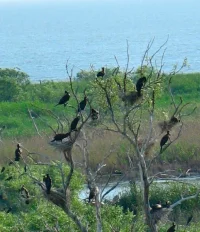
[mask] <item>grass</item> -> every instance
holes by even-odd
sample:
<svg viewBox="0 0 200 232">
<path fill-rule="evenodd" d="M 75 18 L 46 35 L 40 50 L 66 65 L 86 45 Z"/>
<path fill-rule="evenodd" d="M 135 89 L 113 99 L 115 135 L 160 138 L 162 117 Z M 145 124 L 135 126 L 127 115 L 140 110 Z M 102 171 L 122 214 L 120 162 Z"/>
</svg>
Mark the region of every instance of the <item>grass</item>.
<svg viewBox="0 0 200 232">
<path fill-rule="evenodd" d="M 70 90 L 69 82 L 42 82 L 39 84 L 30 84 L 27 97 L 27 101 L 9 102 L 0 102 L 0 128 L 5 124 L 6 128 L 1 132 L 0 136 L 3 142 L 0 147 L 1 157 L 13 157 L 13 152 L 15 148 L 16 141 L 20 141 L 23 145 L 31 151 L 36 151 L 42 154 L 46 154 L 50 157 L 57 159 L 61 158 L 60 154 L 47 145 L 54 134 L 49 125 L 56 131 L 58 127 L 55 115 L 60 119 L 64 126 L 63 130 L 68 131 L 68 123 L 75 117 L 77 105 L 76 101 L 72 96 L 69 102 L 69 106 L 65 107 L 61 106 L 54 107 L 62 95 L 65 89 Z M 184 114 L 189 114 L 196 105 L 197 107 L 196 111 L 188 117 L 183 118 L 184 122 L 183 131 L 179 140 L 174 143 L 171 147 L 162 154 L 161 158 L 162 162 L 155 164 L 153 172 L 162 170 L 165 168 L 175 168 L 177 172 L 191 168 L 199 170 L 200 159 L 199 154 L 200 149 L 198 136 L 200 128 L 200 123 L 196 120 L 200 114 L 200 102 L 199 98 L 200 84 L 200 73 L 192 73 L 190 74 L 179 74 L 173 77 L 172 90 L 177 101 L 182 97 L 184 103 L 190 102 L 191 104 L 185 107 Z M 123 138 L 116 134 L 99 130 L 99 126 L 94 127 L 89 121 L 85 129 L 90 138 L 89 148 L 90 152 L 90 164 L 94 169 L 106 154 L 108 157 L 106 161 L 107 165 L 104 169 L 104 173 L 108 173 L 113 166 L 125 172 L 129 170 L 129 163 L 126 157 L 126 153 L 128 149 L 129 144 L 123 140 Z M 174 108 L 169 97 L 165 91 L 156 101 L 155 123 L 156 133 L 159 134 L 158 122 L 169 119 L 174 111 Z M 90 85 L 87 80 L 73 81 L 74 90 L 77 94 L 79 100 L 83 99 L 83 92 Z M 39 132 L 43 135 L 42 139 L 38 134 L 27 110 L 29 109 L 36 113 L 34 120 L 37 125 Z M 79 150 L 74 149 L 75 159 L 78 161 L 82 159 Z M 172 138 L 176 136 L 177 128 L 173 128 Z M 159 149 L 159 141 L 157 141 L 154 150 Z M 87 105 L 85 115 L 89 113 L 89 107 Z M 117 112 L 117 116 L 120 117 L 120 112 Z M 145 118 L 145 123 L 149 121 Z M 58 131 L 61 132 L 61 127 Z M 69 122 L 65 119 L 68 118 Z M 87 96 L 90 98 L 90 94 Z"/>
</svg>

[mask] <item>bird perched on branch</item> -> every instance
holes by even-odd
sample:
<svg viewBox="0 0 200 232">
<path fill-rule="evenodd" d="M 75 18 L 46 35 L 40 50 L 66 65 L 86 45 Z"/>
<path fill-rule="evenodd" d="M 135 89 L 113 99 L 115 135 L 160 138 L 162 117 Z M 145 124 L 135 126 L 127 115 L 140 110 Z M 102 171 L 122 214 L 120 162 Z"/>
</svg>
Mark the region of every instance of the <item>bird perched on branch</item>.
<svg viewBox="0 0 200 232">
<path fill-rule="evenodd" d="M 20 194 L 23 199 L 24 199 L 26 204 L 29 204 L 29 200 L 30 196 L 28 191 L 24 186 L 23 184 L 20 190 Z"/>
<path fill-rule="evenodd" d="M 173 225 L 166 231 L 169 232 L 175 232 L 176 231 L 175 228 L 176 226 L 174 222 L 173 221 Z"/>
<path fill-rule="evenodd" d="M 22 152 L 21 145 L 19 142 L 17 145 L 17 149 L 15 151 L 15 161 L 19 161 L 21 157 Z"/>
<path fill-rule="evenodd" d="M 51 142 L 57 141 L 61 141 L 61 143 L 63 139 L 69 137 L 70 136 L 70 132 L 66 133 L 62 133 L 58 134 L 55 135 L 53 140 Z"/>
<path fill-rule="evenodd" d="M 5 167 L 2 167 L 1 172 L 2 174 L 5 170 Z"/>
<path fill-rule="evenodd" d="M 97 194 L 99 190 L 98 187 L 94 187 L 90 189 L 90 191 L 88 201 L 89 202 L 96 197 L 96 193 Z"/>
<path fill-rule="evenodd" d="M 105 70 L 103 66 L 101 71 L 97 73 L 97 77 L 103 77 L 105 74 Z"/>
<path fill-rule="evenodd" d="M 167 131 L 167 134 L 163 136 L 160 142 L 160 152 L 162 152 L 162 148 L 167 142 L 170 138 L 170 133 L 171 132 Z"/>
<path fill-rule="evenodd" d="M 92 108 L 91 111 L 91 116 L 92 120 L 97 120 L 99 117 L 99 112 L 96 110 Z"/>
<path fill-rule="evenodd" d="M 46 189 L 46 193 L 49 194 L 50 194 L 51 187 L 52 185 L 52 181 L 49 175 L 50 174 L 46 174 L 46 176 L 44 176 L 43 181 L 45 183 Z"/>
<path fill-rule="evenodd" d="M 70 97 L 70 95 L 68 91 L 65 91 L 65 92 L 64 96 L 60 99 L 58 104 L 54 106 L 61 105 L 63 104 L 65 106 L 66 106 L 68 101 L 69 101 Z"/>
<path fill-rule="evenodd" d="M 84 100 L 82 100 L 79 104 L 78 108 L 78 112 L 80 112 L 84 110 L 86 106 L 87 102 L 87 98 L 85 95 Z"/>
<path fill-rule="evenodd" d="M 80 119 L 80 116 L 77 116 L 71 123 L 70 128 L 70 132 L 74 131 L 75 129 L 76 131 L 76 128 Z"/>
<path fill-rule="evenodd" d="M 141 94 L 141 90 L 144 86 L 144 84 L 145 84 L 147 80 L 146 77 L 143 77 L 139 78 L 136 84 L 136 89 L 138 93 L 138 96 L 142 95 Z"/>
</svg>

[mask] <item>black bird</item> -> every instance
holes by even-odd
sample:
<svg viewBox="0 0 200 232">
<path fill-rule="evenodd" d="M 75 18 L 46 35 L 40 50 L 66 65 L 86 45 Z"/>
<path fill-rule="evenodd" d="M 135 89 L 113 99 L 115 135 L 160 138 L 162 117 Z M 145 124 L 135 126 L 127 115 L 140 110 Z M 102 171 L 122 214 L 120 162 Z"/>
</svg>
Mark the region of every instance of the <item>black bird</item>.
<svg viewBox="0 0 200 232">
<path fill-rule="evenodd" d="M 76 130 L 77 125 L 80 119 L 80 116 L 78 116 L 71 122 L 70 131 L 71 132 L 75 130 Z"/>
<path fill-rule="evenodd" d="M 22 151 L 21 146 L 18 142 L 17 147 L 17 149 L 15 151 L 15 161 L 19 161 L 21 157 Z"/>
<path fill-rule="evenodd" d="M 166 231 L 169 232 L 175 232 L 176 231 L 175 228 L 176 226 L 174 222 L 173 221 L 173 225 Z"/>
<path fill-rule="evenodd" d="M 52 185 L 52 181 L 49 175 L 50 174 L 46 174 L 46 175 L 43 179 L 44 183 L 45 181 L 46 190 L 47 194 L 50 194 L 51 187 Z"/>
<path fill-rule="evenodd" d="M 70 132 L 66 133 L 62 133 L 58 134 L 55 135 L 53 140 L 51 142 L 57 141 L 61 141 L 61 143 L 63 139 L 69 137 L 70 136 Z"/>
<path fill-rule="evenodd" d="M 29 200 L 30 196 L 28 190 L 23 186 L 25 185 L 23 185 L 20 190 L 20 193 L 21 197 L 25 199 L 25 203 L 28 204 L 29 204 Z"/>
<path fill-rule="evenodd" d="M 101 71 L 97 73 L 97 77 L 103 77 L 105 74 L 105 70 L 103 66 Z"/>
<path fill-rule="evenodd" d="M 97 120 L 99 117 L 99 112 L 96 110 L 92 108 L 91 111 L 91 116 L 92 120 Z"/>
<path fill-rule="evenodd" d="M 61 98 L 58 104 L 54 106 L 61 105 L 63 104 L 65 107 L 70 98 L 70 96 L 69 92 L 65 91 L 65 95 Z"/>
<path fill-rule="evenodd" d="M 171 132 L 167 131 L 167 134 L 163 136 L 160 142 L 160 152 L 162 152 L 162 147 L 166 144 L 169 139 L 170 133 Z"/>
<path fill-rule="evenodd" d="M 98 188 L 96 187 L 92 188 L 90 190 L 89 199 L 88 197 L 88 202 L 89 202 L 93 199 L 94 199 L 98 191 Z"/>
<path fill-rule="evenodd" d="M 27 166 L 25 164 L 24 168 L 24 172 L 27 172 Z"/>
<path fill-rule="evenodd" d="M 80 112 L 84 110 L 86 106 L 87 102 L 87 98 L 85 95 L 84 100 L 82 100 L 79 104 L 78 108 L 78 112 Z"/>
<path fill-rule="evenodd" d="M 139 78 L 136 84 L 136 89 L 138 93 L 138 96 L 142 95 L 141 94 L 141 90 L 146 82 L 147 81 L 146 77 L 143 77 Z"/>
<path fill-rule="evenodd" d="M 2 174 L 5 170 L 5 167 L 2 167 L 1 172 Z"/>
<path fill-rule="evenodd" d="M 11 176 L 6 179 L 4 180 L 7 181 L 8 181 L 12 179 L 14 177 Z"/>
</svg>

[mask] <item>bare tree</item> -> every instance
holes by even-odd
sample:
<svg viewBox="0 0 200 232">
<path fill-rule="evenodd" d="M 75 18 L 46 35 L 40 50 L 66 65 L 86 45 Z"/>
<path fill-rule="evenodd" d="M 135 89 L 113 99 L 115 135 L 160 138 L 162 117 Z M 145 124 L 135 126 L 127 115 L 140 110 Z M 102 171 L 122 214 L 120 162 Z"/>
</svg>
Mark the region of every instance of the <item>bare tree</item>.
<svg viewBox="0 0 200 232">
<path fill-rule="evenodd" d="M 180 137 L 183 124 L 182 118 L 185 116 L 182 112 L 189 103 L 183 104 L 182 98 L 178 104 L 175 100 L 171 89 L 171 85 L 173 78 L 186 64 L 186 59 L 179 69 L 176 65 L 168 75 L 163 72 L 165 48 L 167 41 L 158 48 L 150 57 L 149 55 L 153 42 L 152 40 L 148 45 L 141 62 L 141 66 L 138 72 L 133 72 L 133 68 L 129 70 L 129 60 L 128 44 L 127 47 L 127 63 L 123 77 L 111 78 L 114 80 L 106 80 L 96 79 L 96 88 L 99 88 L 99 92 L 104 98 L 104 103 L 105 110 L 108 114 L 112 123 L 105 123 L 104 126 L 105 130 L 113 131 L 122 135 L 127 140 L 134 151 L 130 159 L 138 164 L 138 168 L 140 175 L 141 191 L 142 189 L 143 207 L 147 225 L 152 232 L 156 232 L 158 223 L 164 215 L 168 214 L 178 203 L 175 203 L 170 207 L 162 212 L 166 212 L 157 220 L 155 220 L 155 216 L 149 204 L 149 197 L 150 185 L 154 182 L 154 177 L 150 177 L 149 174 L 153 162 L 173 143 Z M 173 103 L 174 110 L 169 121 L 161 123 L 161 133 L 156 134 L 155 123 L 155 115 L 156 101 L 160 91 L 168 84 L 168 91 Z M 177 133 L 172 140 L 169 134 L 165 135 L 165 139 L 160 144 L 161 149 L 154 154 L 151 154 L 151 158 L 147 157 L 146 155 L 156 143 L 161 134 L 165 131 L 171 131 L 176 124 L 179 128 Z M 134 88 L 130 89 L 130 78 L 139 72 L 140 76 L 136 76 L 137 80 Z M 161 51 L 160 64 L 158 65 L 155 58 Z M 126 102 L 123 98 L 132 95 L 133 100 L 129 102 L 129 97 Z M 182 198 L 179 203 L 190 198 Z M 191 197 L 197 197 L 198 193 Z M 118 90 L 121 94 L 116 94 Z M 119 70 L 119 65 L 117 61 L 118 68 Z M 119 95 L 119 98 L 114 98 Z"/>
</svg>

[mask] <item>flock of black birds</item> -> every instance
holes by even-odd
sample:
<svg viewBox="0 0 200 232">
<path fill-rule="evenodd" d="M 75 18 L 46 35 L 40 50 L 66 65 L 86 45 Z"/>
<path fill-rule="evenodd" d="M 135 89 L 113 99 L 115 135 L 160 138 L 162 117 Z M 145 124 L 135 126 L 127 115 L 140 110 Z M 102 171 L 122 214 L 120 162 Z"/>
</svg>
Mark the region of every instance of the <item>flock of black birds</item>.
<svg viewBox="0 0 200 232">
<path fill-rule="evenodd" d="M 30 203 L 30 195 L 28 190 L 23 184 L 19 191 L 21 197 L 27 205 L 28 204 Z M 43 182 L 45 183 L 46 191 L 47 194 L 50 194 L 51 187 L 52 183 L 51 176 L 50 178 L 49 174 L 46 174 L 43 178 Z M 17 147 L 15 151 L 15 159 L 13 159 L 17 162 L 19 162 L 21 158 L 22 154 L 22 148 L 20 143 L 17 143 Z M 8 213 L 12 211 L 12 207 L 9 207 L 6 211 L 6 207 L 4 210 Z M 5 181 L 9 181 L 13 179 L 13 176 L 10 176 L 6 178 Z M 4 165 L 1 170 L 1 174 L 2 173 L 6 170 L 6 167 Z M 28 171 L 27 170 L 27 165 L 25 165 L 24 168 L 24 172 Z M 12 160 L 8 165 L 10 165 L 14 164 Z"/>
<path fill-rule="evenodd" d="M 77 130 L 77 126 L 80 119 L 80 115 L 77 115 L 73 120 L 70 125 L 70 129 L 69 132 L 65 133 L 56 134 L 51 142 L 58 141 L 62 142 L 63 139 L 68 137 L 72 134 L 70 133 Z M 136 93 L 137 97 L 141 97 L 142 95 L 142 89 L 147 81 L 146 77 L 143 77 L 139 78 L 136 84 L 136 88 L 137 92 Z M 171 203 L 167 200 L 165 204 L 161 204 L 161 201 L 156 204 L 151 206 L 150 214 L 151 213 L 152 214 L 164 208 L 169 208 Z M 46 191 L 47 194 L 50 194 L 51 189 L 52 185 L 52 180 L 49 174 L 46 174 L 43 178 L 43 182 L 45 183 Z M 26 189 L 24 185 L 20 188 L 20 194 L 23 199 L 24 199 L 26 204 L 30 204 L 30 195 L 28 190 Z M 62 105 L 67 106 L 68 102 L 70 99 L 70 93 L 66 90 L 64 95 L 55 106 Z M 162 138 L 160 142 L 160 152 L 162 152 L 163 146 L 167 143 L 170 138 L 170 131 L 168 130 L 167 132 Z M 88 98 L 85 96 L 83 100 L 78 104 L 77 114 L 84 110 L 87 104 Z M 18 162 L 21 158 L 22 152 L 21 144 L 19 142 L 15 151 L 15 158 L 14 160 Z M 97 120 L 99 117 L 99 112 L 91 107 L 90 113 L 92 120 Z M 98 190 L 95 188 L 91 188 L 90 193 L 88 198 L 88 202 L 95 198 L 96 194 Z M 105 70 L 103 66 L 101 71 L 97 73 L 96 77 L 104 77 L 105 73 Z M 170 120 L 170 124 L 175 124 L 180 121 L 174 115 Z M 174 232 L 176 226 L 174 222 L 173 225 L 166 231 L 169 232 Z M 11 212 L 12 208 L 13 207 L 9 207 L 6 212 L 8 213 Z M 10 180 L 14 177 L 10 176 L 4 180 L 8 181 Z M 1 172 L 2 174 L 5 170 L 5 167 L 2 167 Z M 190 217 L 187 224 L 189 224 L 192 219 L 192 217 Z M 27 167 L 25 164 L 24 170 L 25 172 L 27 171 Z M 9 164 L 9 165 L 13 164 L 12 160 Z"/>
</svg>

